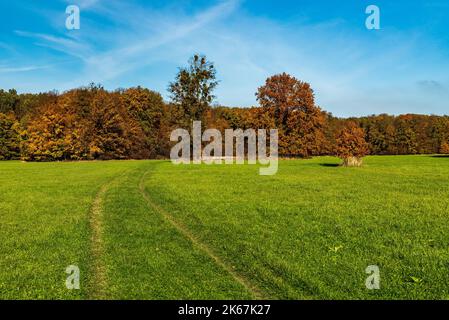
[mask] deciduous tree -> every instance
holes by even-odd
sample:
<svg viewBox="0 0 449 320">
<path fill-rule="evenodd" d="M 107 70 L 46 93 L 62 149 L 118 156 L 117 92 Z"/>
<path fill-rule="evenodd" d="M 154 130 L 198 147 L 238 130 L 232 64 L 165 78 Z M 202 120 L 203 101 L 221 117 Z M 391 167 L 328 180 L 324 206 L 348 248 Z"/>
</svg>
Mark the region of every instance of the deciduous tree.
<svg viewBox="0 0 449 320">
<path fill-rule="evenodd" d="M 162 97 L 159 93 L 144 88 L 138 87 L 125 90 L 122 95 L 124 105 L 127 109 L 129 114 L 134 120 L 138 122 L 145 136 L 145 149 L 148 151 L 149 157 L 154 158 L 162 154 L 166 153 L 166 149 L 168 144 L 167 122 L 165 116 L 166 107 Z"/>
<path fill-rule="evenodd" d="M 271 77 L 267 79 L 265 85 L 259 88 L 256 96 L 262 108 L 266 109 L 270 113 L 279 132 L 280 146 L 280 154 L 307 157 L 314 155 L 319 153 L 323 146 L 325 137 L 323 127 L 325 123 L 325 115 L 320 108 L 315 105 L 314 94 L 313 90 L 307 82 L 303 82 L 288 74 L 282 73 Z"/>
<path fill-rule="evenodd" d="M 12 114 L 6 115 L 0 112 L 0 160 L 5 160 L 20 159 L 20 140 L 21 142 L 20 133 L 20 125 Z"/>
<path fill-rule="evenodd" d="M 83 127 L 77 120 L 76 114 L 66 106 L 62 99 L 58 102 L 40 107 L 40 114 L 33 118 L 28 124 L 26 139 L 23 143 L 23 157 L 25 160 L 38 161 L 72 160 L 79 160 L 83 158 L 85 151 L 83 147 L 82 138 Z"/>
<path fill-rule="evenodd" d="M 116 159 L 143 158 L 148 157 L 148 152 L 145 148 L 145 138 L 142 130 L 135 120 L 128 116 L 126 108 L 123 104 L 119 93 L 109 93 L 104 90 L 99 90 L 95 95 L 91 102 L 88 128 L 86 132 L 86 136 L 88 140 L 88 150 L 90 158 L 103 160 Z"/>
<path fill-rule="evenodd" d="M 365 131 L 354 122 L 349 122 L 344 129 L 340 131 L 336 139 L 336 155 L 343 160 L 343 166 L 362 166 L 362 158 L 368 154 L 368 145 L 365 139 Z"/>
<path fill-rule="evenodd" d="M 190 126 L 190 122 L 196 120 L 204 121 L 206 112 L 210 106 L 214 98 L 213 92 L 218 84 L 216 80 L 216 70 L 213 63 L 209 62 L 205 56 L 195 54 L 189 61 L 189 66 L 186 68 L 181 68 L 178 73 L 174 82 L 170 83 L 169 90 L 171 97 L 173 103 L 179 105 L 182 109 L 187 123 L 183 124 Z"/>
</svg>

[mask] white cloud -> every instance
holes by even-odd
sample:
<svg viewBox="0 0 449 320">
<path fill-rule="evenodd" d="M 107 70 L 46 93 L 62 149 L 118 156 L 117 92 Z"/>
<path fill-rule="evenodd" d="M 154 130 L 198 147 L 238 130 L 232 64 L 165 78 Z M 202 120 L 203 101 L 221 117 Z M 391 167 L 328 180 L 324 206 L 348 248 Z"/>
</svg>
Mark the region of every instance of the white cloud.
<svg viewBox="0 0 449 320">
<path fill-rule="evenodd" d="M 435 45 L 429 42 L 418 33 L 405 33 L 395 30 L 386 30 L 376 33 L 350 29 L 344 20 L 338 19 L 313 24 L 302 21 L 285 23 L 253 16 L 240 9 L 240 1 L 234 0 L 222 1 L 198 12 L 188 13 L 170 6 L 157 10 L 120 1 L 102 1 L 84 0 L 77 3 L 102 20 L 82 15 L 82 29 L 78 32 L 47 34 L 17 31 L 17 35 L 34 39 L 37 45 L 46 47 L 76 58 L 77 69 L 50 83 L 58 85 L 59 90 L 86 84 L 92 81 L 111 86 L 120 87 L 141 84 L 160 91 L 164 94 L 168 81 L 173 79 L 176 67 L 185 64 L 188 57 L 197 52 L 206 54 L 217 66 L 221 82 L 217 92 L 219 102 L 227 105 L 248 106 L 256 103 L 254 93 L 267 77 L 275 73 L 288 72 L 301 79 L 310 82 L 316 93 L 318 103 L 325 109 L 339 115 L 360 115 L 370 113 L 425 109 L 431 102 L 437 111 L 445 108 L 441 94 L 430 90 L 419 90 L 418 82 L 428 78 L 441 83 L 449 83 L 448 62 Z"/>
<path fill-rule="evenodd" d="M 42 41 L 35 44 L 41 46 L 48 47 L 54 50 L 59 51 L 68 55 L 76 57 L 85 60 L 88 55 L 90 51 L 90 47 L 86 44 L 69 38 L 64 37 L 60 37 L 52 35 L 36 33 L 17 30 L 14 32 L 19 36 L 32 38 Z"/>
<path fill-rule="evenodd" d="M 0 73 L 9 73 L 26 72 L 44 69 L 49 68 L 49 66 L 30 66 L 18 67 L 4 66 L 0 66 Z"/>
</svg>

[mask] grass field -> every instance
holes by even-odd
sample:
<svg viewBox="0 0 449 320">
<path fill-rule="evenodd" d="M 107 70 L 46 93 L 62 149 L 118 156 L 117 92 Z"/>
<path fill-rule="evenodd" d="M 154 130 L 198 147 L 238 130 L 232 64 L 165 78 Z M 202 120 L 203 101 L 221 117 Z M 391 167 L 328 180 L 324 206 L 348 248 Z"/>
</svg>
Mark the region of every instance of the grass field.
<svg viewBox="0 0 449 320">
<path fill-rule="evenodd" d="M 281 161 L 278 174 L 273 176 L 259 176 L 257 165 L 176 166 L 164 161 L 150 161 L 55 163 L 0 162 L 0 299 L 281 299 L 449 299 L 449 158 L 426 156 L 368 157 L 363 168 L 345 168 L 336 166 L 338 159 L 327 157 L 305 160 Z M 365 286 L 365 268 L 370 265 L 380 266 L 381 290 L 368 290 Z M 81 269 L 81 290 L 67 290 L 65 268 L 75 264 Z"/>
</svg>

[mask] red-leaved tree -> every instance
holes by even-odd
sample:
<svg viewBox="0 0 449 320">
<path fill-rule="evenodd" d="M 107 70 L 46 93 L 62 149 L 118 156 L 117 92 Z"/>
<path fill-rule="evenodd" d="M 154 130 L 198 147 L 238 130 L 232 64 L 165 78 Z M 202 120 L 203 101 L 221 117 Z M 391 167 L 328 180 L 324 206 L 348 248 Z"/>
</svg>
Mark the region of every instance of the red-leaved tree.
<svg viewBox="0 0 449 320">
<path fill-rule="evenodd" d="M 258 100 L 262 108 L 266 110 L 274 120 L 274 123 L 279 131 L 279 140 L 280 154 L 305 157 L 307 158 L 311 156 L 319 154 L 324 144 L 325 137 L 323 128 L 326 120 L 325 115 L 320 108 L 315 105 L 314 93 L 310 85 L 306 82 L 301 81 L 286 73 L 282 73 L 271 77 L 267 79 L 265 85 L 259 88 L 256 94 Z"/>
<path fill-rule="evenodd" d="M 364 129 L 360 127 L 354 122 L 350 122 L 341 130 L 336 138 L 336 155 L 343 160 L 343 166 L 362 166 L 362 158 L 368 154 L 368 145 L 365 139 L 365 133 Z"/>
</svg>

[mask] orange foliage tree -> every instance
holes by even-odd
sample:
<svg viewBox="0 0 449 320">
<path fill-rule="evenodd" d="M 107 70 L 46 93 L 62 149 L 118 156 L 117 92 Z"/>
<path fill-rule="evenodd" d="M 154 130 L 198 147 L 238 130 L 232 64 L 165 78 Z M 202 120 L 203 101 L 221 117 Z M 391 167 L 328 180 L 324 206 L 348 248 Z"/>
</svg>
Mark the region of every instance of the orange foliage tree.
<svg viewBox="0 0 449 320">
<path fill-rule="evenodd" d="M 303 82 L 288 74 L 282 73 L 271 77 L 267 79 L 265 85 L 259 88 L 256 96 L 260 104 L 271 116 L 274 120 L 274 124 L 279 131 L 279 150 L 280 154 L 286 155 L 308 157 L 319 154 L 325 139 L 323 128 L 326 120 L 325 115 L 320 108 L 315 105 L 314 94 L 313 90 L 307 82 Z"/>
<path fill-rule="evenodd" d="M 440 149 L 440 153 L 443 154 L 449 154 L 449 143 L 446 141 L 442 143 Z"/>
<path fill-rule="evenodd" d="M 125 105 L 121 92 L 109 92 L 100 87 L 91 87 L 72 90 L 60 95 L 57 99 L 42 106 L 38 110 L 28 122 L 25 139 L 22 144 L 24 160 L 38 161 L 108 159 L 127 159 L 134 158 L 141 159 L 150 157 L 150 152 L 145 143 L 145 137 L 142 127 L 137 120 L 130 115 Z"/>
<path fill-rule="evenodd" d="M 336 139 L 336 148 L 335 152 L 337 156 L 343 160 L 343 166 L 362 166 L 362 158 L 368 154 L 368 145 L 365 139 L 365 131 L 354 122 L 348 122 L 345 128 L 340 131 Z"/>
<path fill-rule="evenodd" d="M 23 159 L 33 161 L 77 160 L 82 159 L 85 154 L 85 150 L 82 143 L 82 134 L 83 128 L 80 123 L 76 120 L 76 115 L 62 100 L 57 103 L 46 105 L 40 108 L 40 114 L 32 119 L 28 125 L 26 139 L 23 143 Z"/>
<path fill-rule="evenodd" d="M 143 132 L 137 121 L 130 117 L 123 103 L 120 93 L 116 92 L 111 94 L 101 88 L 95 95 L 91 103 L 89 121 L 87 126 L 86 139 L 88 143 L 89 158 L 105 160 L 112 159 L 126 159 L 135 158 L 140 159 L 149 157 L 149 151 L 145 147 L 145 137 Z"/>
</svg>

